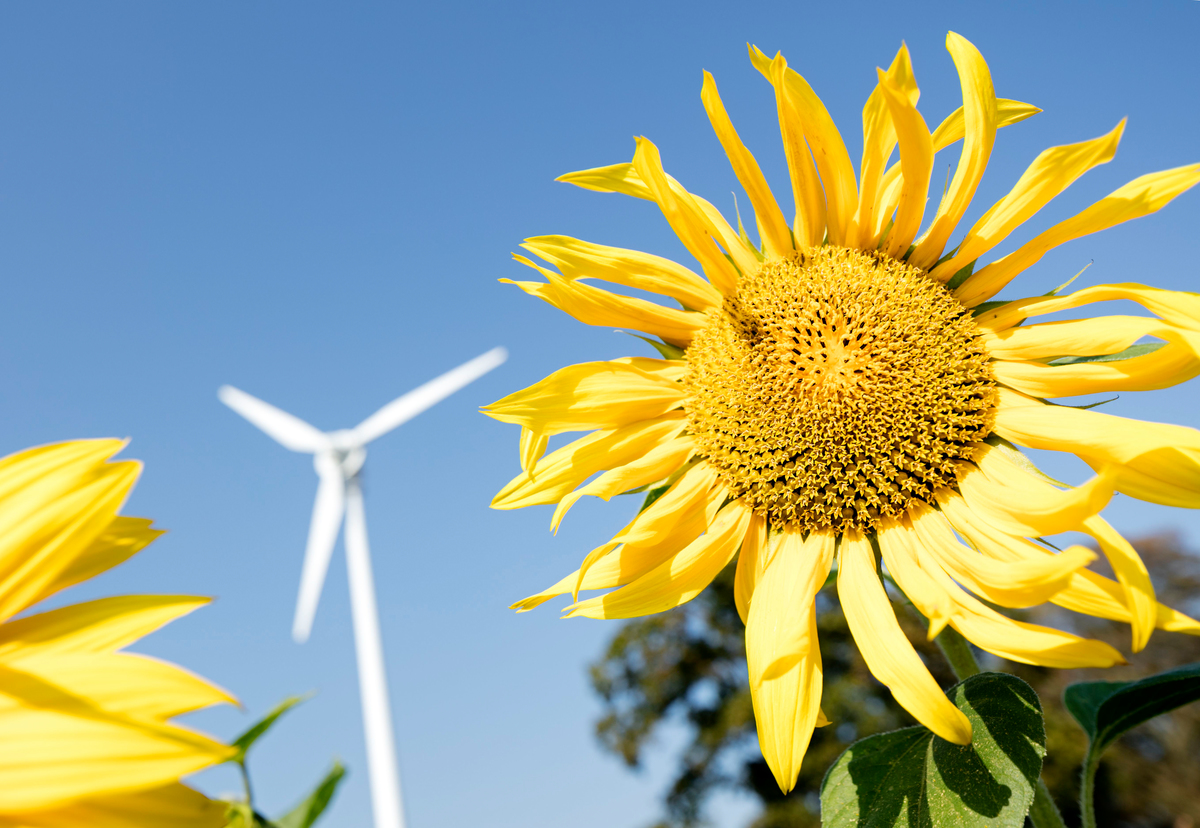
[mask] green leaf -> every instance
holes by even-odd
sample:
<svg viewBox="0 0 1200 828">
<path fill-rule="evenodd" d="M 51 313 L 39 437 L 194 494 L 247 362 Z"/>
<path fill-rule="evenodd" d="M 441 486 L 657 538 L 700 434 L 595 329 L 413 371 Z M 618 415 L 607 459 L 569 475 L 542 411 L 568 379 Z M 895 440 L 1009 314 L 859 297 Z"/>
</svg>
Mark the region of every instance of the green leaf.
<svg viewBox="0 0 1200 828">
<path fill-rule="evenodd" d="M 1100 363 L 1124 360 L 1152 353 L 1165 346 L 1166 342 L 1153 342 L 1151 343 L 1135 344 L 1120 352 L 1112 354 L 1095 356 L 1083 356 L 1063 357 L 1050 361 L 1048 365 L 1055 366 L 1076 364 L 1083 363 Z"/>
<path fill-rule="evenodd" d="M 946 290 L 954 290 L 965 282 L 973 273 L 976 262 L 972 261 L 968 265 L 956 272 L 946 284 Z"/>
<path fill-rule="evenodd" d="M 685 351 L 681 348 L 658 340 L 626 332 L 629 335 L 644 341 L 652 346 L 661 355 L 663 359 L 672 360 L 679 360 L 684 359 Z"/>
<path fill-rule="evenodd" d="M 1067 709 L 1086 732 L 1091 743 L 1088 754 L 1097 757 L 1120 736 L 1137 725 L 1189 703 L 1200 699 L 1200 664 L 1194 664 L 1132 682 L 1087 682 L 1070 685 L 1064 692 L 1064 702 Z"/>
<path fill-rule="evenodd" d="M 305 700 L 307 697 L 293 696 L 283 700 L 265 716 L 234 740 L 232 744 L 238 751 L 231 761 L 240 763 L 244 761 L 247 752 L 252 745 L 273 726 L 277 719 L 293 707 Z"/>
<path fill-rule="evenodd" d="M 343 765 L 335 760 L 333 766 L 323 779 L 303 801 L 290 812 L 274 821 L 276 828 L 310 828 L 324 812 L 334 795 L 346 772 Z"/>
<path fill-rule="evenodd" d="M 669 483 L 650 490 L 647 494 L 639 511 L 639 514 L 651 506 L 654 502 L 665 494 L 671 488 Z"/>
<path fill-rule="evenodd" d="M 1048 399 L 1042 398 L 1038 398 L 1039 401 L 1047 405 L 1071 408 L 1081 410 L 1087 410 L 1118 400 L 1119 396 L 1095 402 L 1090 404 L 1074 405 L 1068 405 L 1054 402 Z"/>
<path fill-rule="evenodd" d="M 979 673 L 954 686 L 947 694 L 972 723 L 972 745 L 960 746 L 947 742 L 920 726 L 869 737 L 852 744 L 829 770 L 821 787 L 822 827 L 831 828 L 857 826 L 923 828 L 959 827 L 1020 828 L 1033 801 L 1045 750 L 1045 734 L 1040 703 L 1032 688 L 1017 677 L 1002 673 Z"/>
<path fill-rule="evenodd" d="M 976 317 L 996 308 L 1009 304 L 1012 300 L 995 300 L 982 303 L 972 308 L 972 316 Z"/>
</svg>

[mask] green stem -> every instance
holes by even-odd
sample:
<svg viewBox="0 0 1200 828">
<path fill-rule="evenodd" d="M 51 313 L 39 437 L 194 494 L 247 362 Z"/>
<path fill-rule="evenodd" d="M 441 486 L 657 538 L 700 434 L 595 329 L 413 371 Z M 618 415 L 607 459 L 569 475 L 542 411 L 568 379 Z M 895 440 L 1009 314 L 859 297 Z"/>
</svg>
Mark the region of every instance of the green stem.
<svg viewBox="0 0 1200 828">
<path fill-rule="evenodd" d="M 935 640 L 941 649 L 956 676 L 960 681 L 981 672 L 967 641 L 958 631 L 947 625 Z"/>
<path fill-rule="evenodd" d="M 1048 788 L 1043 780 L 1039 778 L 1033 802 L 1029 812 L 1029 817 L 1035 828 L 1066 828 L 1065 823 L 1053 800 Z"/>
<path fill-rule="evenodd" d="M 956 630 L 947 625 L 935 639 L 958 679 L 963 680 L 981 672 L 977 662 L 966 639 Z M 1064 821 L 1054 802 L 1044 781 L 1039 778 L 1034 797 L 1029 813 L 1029 817 L 1035 828 L 1066 828 Z M 1094 819 L 1092 823 L 1084 822 L 1084 828 L 1095 828 Z M 1085 785 L 1090 785 L 1090 779 L 1085 778 Z"/>
<path fill-rule="evenodd" d="M 1094 756 L 1090 749 L 1081 769 L 1081 783 L 1080 800 L 1082 828 L 1096 828 L 1096 823 L 1094 803 L 1094 782 L 1099 763 L 1099 755 Z"/>
<path fill-rule="evenodd" d="M 253 809 L 253 801 L 251 784 L 247 767 L 244 761 L 238 761 L 237 764 L 240 770 L 245 792 L 247 806 Z"/>
</svg>

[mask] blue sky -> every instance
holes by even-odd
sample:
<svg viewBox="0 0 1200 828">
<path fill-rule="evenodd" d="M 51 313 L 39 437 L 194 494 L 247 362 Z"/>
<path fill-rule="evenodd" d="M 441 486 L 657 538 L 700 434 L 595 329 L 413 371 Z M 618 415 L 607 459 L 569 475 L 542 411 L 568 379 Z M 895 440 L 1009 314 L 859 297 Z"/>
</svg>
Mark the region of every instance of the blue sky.
<svg viewBox="0 0 1200 828">
<path fill-rule="evenodd" d="M 657 142 L 669 173 L 726 210 L 737 187 L 699 103 L 702 68 L 713 72 L 734 122 L 786 203 L 788 189 L 770 89 L 746 60 L 746 42 L 784 53 L 823 98 L 857 157 L 862 103 L 903 39 L 911 49 L 926 119 L 935 124 L 959 104 L 958 82 L 942 40 L 950 28 L 972 40 L 989 60 L 998 94 L 1038 104 L 1045 112 L 1003 132 L 968 222 L 999 198 L 1043 147 L 1095 137 L 1130 116 L 1118 158 L 1083 179 L 998 253 L 1141 174 L 1200 160 L 1200 1 L 1169 0 L 1153 3 L 611 3 L 605 4 L 25 3 L 0 6 L 0 257 L 7 319 L 0 329 L 0 452 L 72 437 L 125 436 L 147 469 L 127 512 L 154 518 L 171 533 L 130 563 L 64 597 L 73 600 L 124 592 L 184 592 L 218 596 L 216 603 L 145 641 L 140 650 L 179 662 L 233 690 L 255 714 L 292 692 L 319 691 L 251 757 L 263 807 L 272 814 L 286 807 L 339 754 L 352 770 L 327 825 L 370 824 L 344 568 L 336 557 L 309 645 L 294 646 L 288 634 L 315 479 L 309 459 L 280 448 L 216 402 L 215 388 L 228 381 L 325 428 L 349 427 L 398 394 L 498 343 L 511 350 L 509 363 L 370 449 L 367 503 L 410 826 L 638 826 L 652 821 L 665 771 L 669 734 L 647 772 L 632 776 L 597 748 L 590 731 L 598 710 L 584 672 L 617 625 L 558 619 L 553 607 L 516 617 L 506 605 L 557 580 L 636 506 L 580 503 L 556 538 L 548 534 L 549 509 L 503 514 L 486 508 L 492 493 L 517 472 L 516 429 L 482 418 L 477 408 L 568 363 L 640 353 L 638 343 L 605 329 L 586 328 L 496 279 L 526 276 L 508 255 L 524 237 L 557 232 L 688 260 L 652 204 L 553 183 L 559 173 L 629 160 L 636 134 Z M 1079 284 L 1130 280 L 1195 290 L 1200 193 L 1190 192 L 1159 214 L 1059 249 L 1023 277 L 1013 291 L 1045 292 L 1094 260 Z M 1197 426 L 1199 397 L 1192 387 L 1121 398 L 1108 411 Z M 1171 525 L 1196 534 L 1198 515 L 1117 499 L 1109 519 L 1131 534 Z M 195 725 L 229 738 L 251 719 L 230 707 L 192 717 Z M 234 788 L 235 777 L 219 770 L 197 780 L 212 793 Z M 724 802 L 721 820 L 732 825 L 745 803 Z M 1051 470 L 1080 482 L 1080 468 L 1054 461 Z"/>
</svg>

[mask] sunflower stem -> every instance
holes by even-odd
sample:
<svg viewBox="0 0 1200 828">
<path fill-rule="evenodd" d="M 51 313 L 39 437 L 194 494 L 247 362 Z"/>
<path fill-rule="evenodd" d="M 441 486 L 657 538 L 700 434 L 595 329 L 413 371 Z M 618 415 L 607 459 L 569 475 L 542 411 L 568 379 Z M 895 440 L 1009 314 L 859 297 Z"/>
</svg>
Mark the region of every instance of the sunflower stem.
<svg viewBox="0 0 1200 828">
<path fill-rule="evenodd" d="M 1035 828 L 1066 828 L 1065 823 L 1044 781 L 1039 778 L 1032 805 L 1028 815 Z M 1094 824 L 1088 827 L 1094 828 Z"/>
<path fill-rule="evenodd" d="M 939 646 L 956 676 L 960 681 L 980 673 L 981 671 L 966 639 L 956 630 L 947 625 L 938 635 L 935 640 Z"/>
<path fill-rule="evenodd" d="M 1081 782 L 1080 799 L 1081 821 L 1083 828 L 1096 828 L 1096 823 L 1094 801 L 1094 782 L 1099 763 L 1099 757 L 1094 755 L 1090 749 L 1081 770 Z"/>
<path fill-rule="evenodd" d="M 959 681 L 982 672 L 966 639 L 956 630 L 947 625 L 935 639 Z M 1044 781 L 1039 777 L 1034 797 L 1028 816 L 1035 828 L 1066 828 L 1065 823 Z M 1084 782 L 1086 802 L 1090 805 L 1090 782 L 1093 774 L 1089 775 L 1085 764 Z M 1089 823 L 1085 809 L 1084 828 L 1095 828 L 1094 818 Z"/>
</svg>

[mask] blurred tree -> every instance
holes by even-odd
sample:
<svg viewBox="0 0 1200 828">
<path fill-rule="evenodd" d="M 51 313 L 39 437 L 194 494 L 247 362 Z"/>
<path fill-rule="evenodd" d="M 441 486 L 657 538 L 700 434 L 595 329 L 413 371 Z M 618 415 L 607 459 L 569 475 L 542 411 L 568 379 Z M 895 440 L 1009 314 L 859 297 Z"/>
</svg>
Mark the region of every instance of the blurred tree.
<svg viewBox="0 0 1200 828">
<path fill-rule="evenodd" d="M 683 723 L 690 740 L 680 754 L 678 772 L 665 794 L 665 815 L 655 828 L 690 828 L 704 823 L 709 795 L 722 790 L 750 793 L 762 806 L 746 828 L 807 828 L 819 825 L 819 788 L 825 771 L 850 743 L 867 735 L 916 724 L 871 675 L 860 657 L 829 583 L 818 597 L 818 622 L 825 677 L 822 707 L 834 724 L 816 730 L 794 791 L 782 797 L 759 751 L 745 667 L 744 630 L 733 602 L 731 566 L 700 596 L 677 610 L 624 623 L 591 671 L 591 680 L 606 709 L 595 728 L 602 745 L 636 769 L 660 724 Z M 1200 710 L 1197 703 L 1131 731 L 1105 755 L 1097 785 L 1097 815 L 1101 826 L 1140 828 L 1191 828 L 1200 821 Z M 1085 746 L 1083 735 L 1061 705 L 1062 690 L 1070 683 L 1086 680 L 1129 680 L 1200 660 L 1200 638 L 1161 632 L 1125 667 L 1108 670 L 1050 670 L 1007 662 L 979 653 L 982 667 L 1016 673 L 1035 687 L 1045 707 L 1048 755 L 1043 774 L 1071 826 L 1079 823 L 1076 805 L 1079 766 Z M 1135 543 L 1156 580 L 1160 600 L 1194 615 L 1200 608 L 1200 557 L 1186 550 L 1176 535 L 1157 535 Z M 1123 625 L 1063 612 L 1049 606 L 1020 614 L 1021 619 L 1049 624 L 1106 641 L 1128 652 L 1129 631 Z M 902 602 L 896 602 L 897 617 L 938 681 L 948 688 L 955 679 L 936 645 L 925 640 L 925 628 Z"/>
</svg>

